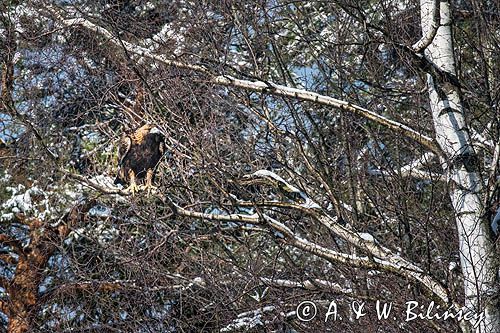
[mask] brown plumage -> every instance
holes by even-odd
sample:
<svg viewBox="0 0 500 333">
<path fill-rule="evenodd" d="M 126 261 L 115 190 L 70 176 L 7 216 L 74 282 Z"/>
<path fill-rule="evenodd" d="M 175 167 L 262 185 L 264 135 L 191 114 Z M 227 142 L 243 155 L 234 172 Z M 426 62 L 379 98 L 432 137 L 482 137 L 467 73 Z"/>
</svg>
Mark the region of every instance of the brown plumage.
<svg viewBox="0 0 500 333">
<path fill-rule="evenodd" d="M 115 184 L 129 184 L 129 189 L 133 195 L 141 188 L 137 184 L 138 180 L 146 179 L 146 183 L 145 187 L 149 192 L 153 188 L 152 184 L 154 175 L 156 171 L 159 162 L 164 153 L 165 148 L 164 143 L 164 136 L 160 133 L 158 129 L 151 125 L 147 124 L 139 128 L 131 134 L 122 136 L 118 153 L 120 158 L 118 174 L 115 180 Z"/>
</svg>

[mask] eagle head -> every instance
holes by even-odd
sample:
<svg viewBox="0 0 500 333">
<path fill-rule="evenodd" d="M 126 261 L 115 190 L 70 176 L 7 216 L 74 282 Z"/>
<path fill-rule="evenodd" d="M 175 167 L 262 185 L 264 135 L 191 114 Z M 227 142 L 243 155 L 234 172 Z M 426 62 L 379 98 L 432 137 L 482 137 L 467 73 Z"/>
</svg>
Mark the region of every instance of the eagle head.
<svg viewBox="0 0 500 333">
<path fill-rule="evenodd" d="M 162 134 L 162 132 L 156 127 L 152 127 L 149 132 L 149 133 L 154 134 Z"/>
<path fill-rule="evenodd" d="M 145 124 L 136 130 L 131 136 L 132 140 L 136 143 L 139 144 L 143 141 L 144 137 L 150 133 L 153 128 L 155 128 L 153 125 L 149 124 Z"/>
</svg>

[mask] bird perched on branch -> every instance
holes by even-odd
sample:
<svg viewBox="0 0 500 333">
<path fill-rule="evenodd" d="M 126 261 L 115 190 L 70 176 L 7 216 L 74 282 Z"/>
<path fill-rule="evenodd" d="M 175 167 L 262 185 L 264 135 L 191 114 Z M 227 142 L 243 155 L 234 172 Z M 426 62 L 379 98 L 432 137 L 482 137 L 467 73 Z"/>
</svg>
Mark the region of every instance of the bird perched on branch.
<svg viewBox="0 0 500 333">
<path fill-rule="evenodd" d="M 129 184 L 128 190 L 134 195 L 139 190 L 144 189 L 148 189 L 148 194 L 154 189 L 153 184 L 153 179 L 158 165 L 165 151 L 164 135 L 155 127 L 149 124 L 147 124 L 135 130 L 132 134 L 124 135 L 121 139 L 118 153 L 120 158 L 119 165 L 119 169 L 114 183 L 124 185 Z M 137 182 L 145 178 L 145 186 L 138 186 Z"/>
</svg>

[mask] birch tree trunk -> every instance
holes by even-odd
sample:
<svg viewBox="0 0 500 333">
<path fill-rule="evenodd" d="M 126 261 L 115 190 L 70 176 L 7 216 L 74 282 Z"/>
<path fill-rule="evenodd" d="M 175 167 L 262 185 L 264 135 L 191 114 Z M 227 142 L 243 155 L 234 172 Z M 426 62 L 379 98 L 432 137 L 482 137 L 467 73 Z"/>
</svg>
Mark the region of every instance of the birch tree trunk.
<svg viewBox="0 0 500 333">
<path fill-rule="evenodd" d="M 496 280 L 493 244 L 489 235 L 489 223 L 484 220 L 482 203 L 483 190 L 479 173 L 479 166 L 477 154 L 474 150 L 467 126 L 464 120 L 465 109 L 461 99 L 460 87 L 444 77 L 455 77 L 456 73 L 451 26 L 451 14 L 449 1 L 436 1 L 440 6 L 440 25 L 434 38 L 425 51 L 425 57 L 447 75 L 439 76 L 428 74 L 428 86 L 431 109 L 435 131 L 436 139 L 444 155 L 442 162 L 447 171 L 450 198 L 454 209 L 459 239 L 460 259 L 464 281 L 465 295 L 465 306 L 478 312 L 484 311 L 485 319 L 476 327 L 476 332 L 500 332 L 499 310 L 491 296 Z M 432 28 L 434 0 L 421 0 L 421 17 L 422 33 L 425 37 Z"/>
</svg>

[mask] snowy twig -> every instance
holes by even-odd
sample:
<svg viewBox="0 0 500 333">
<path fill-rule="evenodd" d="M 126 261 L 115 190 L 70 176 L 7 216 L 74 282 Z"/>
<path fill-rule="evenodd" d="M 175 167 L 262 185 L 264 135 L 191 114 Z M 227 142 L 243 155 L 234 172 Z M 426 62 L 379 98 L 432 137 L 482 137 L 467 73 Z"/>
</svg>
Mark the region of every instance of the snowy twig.
<svg viewBox="0 0 500 333">
<path fill-rule="evenodd" d="M 48 292 L 50 293 L 58 293 L 71 292 L 75 290 L 110 291 L 114 291 L 123 289 L 126 290 L 146 290 L 150 292 L 153 292 L 165 290 L 179 290 L 184 291 L 194 286 L 204 287 L 205 283 L 201 278 L 196 278 L 178 282 L 178 284 L 170 284 L 162 286 L 150 286 L 144 285 L 144 283 L 138 280 L 115 280 L 109 281 L 97 280 L 73 282 L 57 286 L 57 288 Z M 179 280 L 176 276 L 174 280 Z M 170 277 L 174 277 L 172 274 Z"/>
<path fill-rule="evenodd" d="M 203 66 L 189 64 L 182 62 L 168 59 L 165 55 L 155 54 L 151 52 L 146 48 L 122 40 L 118 37 L 116 37 L 107 30 L 83 18 L 66 19 L 62 16 L 52 7 L 48 7 L 49 11 L 58 19 L 61 24 L 68 27 L 79 25 L 104 37 L 110 42 L 121 48 L 125 48 L 126 51 L 176 68 L 190 70 L 207 75 L 211 82 L 219 85 L 236 87 L 258 92 L 266 93 L 277 96 L 293 98 L 299 100 L 335 107 L 341 110 L 353 113 L 365 118 L 373 121 L 407 137 L 425 146 L 432 151 L 440 152 L 433 139 L 399 122 L 387 118 L 363 107 L 342 100 L 301 89 L 293 88 L 267 81 L 262 81 L 258 80 L 252 81 L 239 79 L 229 75 L 218 75 L 214 74 L 207 68 Z"/>
<path fill-rule="evenodd" d="M 66 170 L 62 170 L 62 171 L 65 175 L 82 183 L 103 193 L 108 194 L 118 194 L 123 196 L 127 196 L 130 195 L 130 192 L 115 187 L 115 188 L 104 186 L 101 185 L 80 175 L 70 172 Z"/>
<path fill-rule="evenodd" d="M 332 217 L 316 207 L 306 207 L 302 206 L 301 210 L 307 213 L 332 232 L 358 248 L 368 253 L 370 257 L 365 257 L 337 252 L 319 245 L 299 236 L 284 224 L 273 218 L 263 213 L 250 215 L 240 214 L 212 214 L 189 211 L 175 204 L 171 199 L 167 198 L 171 206 L 178 215 L 195 218 L 218 221 L 248 223 L 256 225 L 266 225 L 282 234 L 286 243 L 304 251 L 315 255 L 331 262 L 338 262 L 355 267 L 384 270 L 408 277 L 419 282 L 435 294 L 443 303 L 447 304 L 449 300 L 446 290 L 440 284 L 431 277 L 427 275 L 417 266 L 394 253 L 390 250 L 381 246 L 372 235 L 365 233 L 358 233 L 343 226 L 338 221 L 338 216 Z M 296 187 L 288 183 L 278 175 L 270 171 L 259 170 L 248 177 L 269 179 L 293 193 L 300 192 Z"/>
<path fill-rule="evenodd" d="M 354 267 L 368 268 L 372 269 L 383 270 L 407 277 L 422 284 L 426 288 L 439 298 L 444 305 L 450 302 L 446 289 L 439 283 L 417 266 L 407 261 L 403 258 L 396 254 L 391 253 L 388 249 L 383 249 L 386 251 L 374 251 L 381 256 L 377 257 L 373 252 L 374 258 L 362 257 L 356 255 L 340 253 L 311 242 L 294 234 L 290 229 L 283 224 L 271 218 L 266 216 L 267 223 L 275 229 L 283 233 L 287 238 L 287 243 L 331 262 L 339 262 Z M 370 241 L 363 239 L 359 234 L 355 239 L 357 238 L 357 242 L 352 243 L 358 246 L 362 244 L 365 249 L 373 250 L 374 246 L 366 246 Z"/>
<path fill-rule="evenodd" d="M 279 188 L 282 191 L 295 199 L 301 198 L 304 202 L 300 205 L 306 208 L 312 208 L 321 209 L 321 207 L 315 202 L 306 194 L 293 185 L 290 184 L 281 177 L 275 173 L 271 171 L 265 170 L 258 170 L 252 174 L 243 176 L 245 179 L 256 180 L 264 180 Z"/>
<path fill-rule="evenodd" d="M 428 171 L 421 170 L 421 168 L 433 158 L 437 156 L 431 152 L 427 152 L 420 157 L 414 160 L 408 164 L 402 167 L 398 170 L 394 170 L 393 172 L 390 172 L 379 169 L 373 170 L 369 170 L 369 175 L 392 177 L 395 173 L 403 177 L 412 177 L 424 180 L 434 180 L 445 179 L 441 174 L 438 174 Z"/>
<path fill-rule="evenodd" d="M 175 207 L 175 212 L 181 216 L 210 220 L 230 222 L 241 222 L 255 224 L 265 224 L 284 235 L 284 239 L 285 243 L 331 262 L 342 263 L 352 267 L 356 267 L 383 270 L 407 277 L 419 282 L 439 298 L 443 304 L 448 304 L 449 300 L 446 290 L 440 284 L 431 277 L 427 275 L 417 266 L 407 261 L 403 258 L 380 246 L 373 239 L 346 229 L 335 221 L 336 219 L 323 216 L 319 219 L 331 230 L 354 245 L 369 252 L 372 257 L 361 257 L 356 255 L 340 253 L 324 247 L 300 237 L 282 223 L 264 214 L 244 215 L 246 214 L 230 214 L 226 215 L 218 214 L 212 214 L 189 211 L 184 209 L 170 201 L 171 205 Z M 317 214 L 314 209 L 308 209 L 312 215 Z"/>
<path fill-rule="evenodd" d="M 267 285 L 278 287 L 291 288 L 299 288 L 309 290 L 317 290 L 321 288 L 330 291 L 347 295 L 351 295 L 354 291 L 350 288 L 344 288 L 338 284 L 333 282 L 319 279 L 308 280 L 304 281 L 296 281 L 281 279 L 269 278 L 261 277 L 260 280 Z"/>
</svg>

